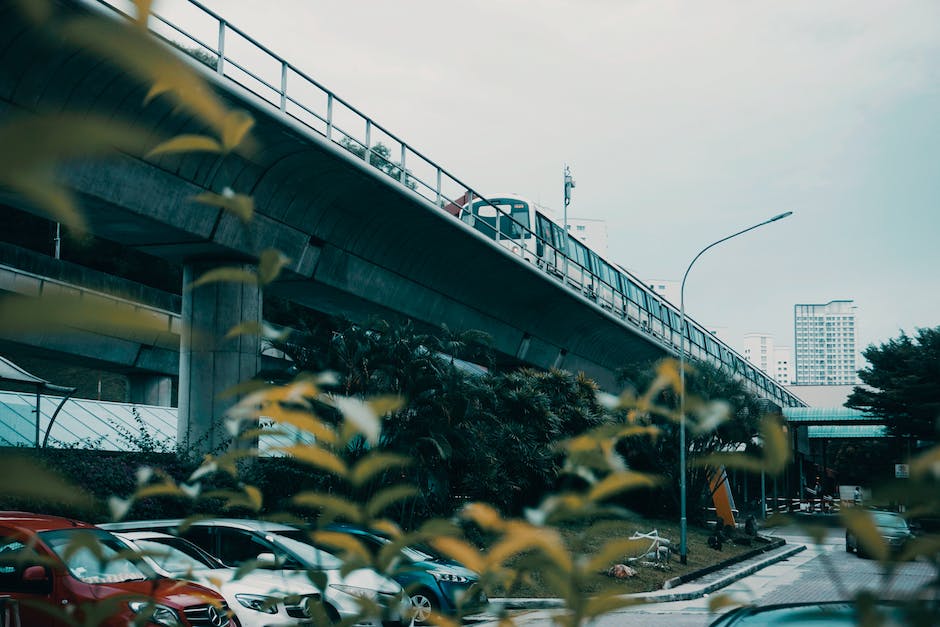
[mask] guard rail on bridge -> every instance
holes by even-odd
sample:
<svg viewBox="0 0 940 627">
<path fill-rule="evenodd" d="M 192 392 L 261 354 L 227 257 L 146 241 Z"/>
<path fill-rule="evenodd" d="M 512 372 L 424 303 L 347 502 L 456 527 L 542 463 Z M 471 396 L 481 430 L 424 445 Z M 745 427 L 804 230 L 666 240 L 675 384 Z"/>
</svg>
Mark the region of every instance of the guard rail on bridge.
<svg viewBox="0 0 940 627">
<path fill-rule="evenodd" d="M 441 210 L 480 199 L 487 202 L 484 196 L 299 69 L 196 0 L 179 0 L 160 5 L 166 11 L 174 11 L 175 19 L 166 18 L 167 13 L 151 15 L 148 26 L 154 34 L 183 51 L 218 77 L 231 81 L 329 142 L 338 145 L 384 173 L 397 185 Z M 678 328 L 658 333 L 653 326 L 629 315 L 627 287 L 616 287 L 570 256 L 567 250 L 554 250 L 567 269 L 562 277 L 552 272 L 548 264 L 538 264 L 539 268 L 566 288 L 579 293 L 598 307 L 614 315 L 629 327 L 676 352 L 680 336 Z M 686 328 L 690 356 L 720 364 L 727 364 L 749 385 L 783 406 L 804 404 L 798 398 L 705 331 L 701 345 L 695 344 Z M 131 3 L 117 0 L 80 0 L 86 4 L 129 17 Z M 521 224 L 499 207 L 491 205 L 506 220 L 512 221 L 529 242 L 552 246 L 528 226 Z M 704 328 L 690 320 L 694 334 L 700 334 Z M 525 250 L 516 252 L 521 263 L 525 263 Z M 617 299 L 625 303 L 623 307 L 613 306 Z M 570 280 L 571 275 L 580 276 L 580 280 Z"/>
</svg>

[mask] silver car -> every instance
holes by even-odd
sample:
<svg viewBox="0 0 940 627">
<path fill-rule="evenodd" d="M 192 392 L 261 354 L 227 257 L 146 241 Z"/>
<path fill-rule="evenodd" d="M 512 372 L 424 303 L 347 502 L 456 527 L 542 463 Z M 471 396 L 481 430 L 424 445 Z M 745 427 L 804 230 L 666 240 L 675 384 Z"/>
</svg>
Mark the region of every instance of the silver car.
<svg viewBox="0 0 940 627">
<path fill-rule="evenodd" d="M 313 605 L 320 601 L 322 595 L 312 583 L 279 576 L 276 571 L 256 570 L 239 576 L 235 569 L 227 567 L 195 545 L 182 538 L 165 533 L 144 531 L 118 533 L 114 534 L 140 556 L 142 566 L 163 577 L 192 581 L 215 590 L 221 594 L 243 627 L 268 627 L 273 624 L 283 627 L 308 625 L 314 616 Z"/>
<path fill-rule="evenodd" d="M 344 575 L 340 572 L 342 561 L 335 556 L 313 545 L 306 532 L 295 527 L 260 520 L 222 519 L 199 520 L 178 531 L 183 519 L 167 519 L 103 524 L 99 526 L 114 532 L 141 531 L 162 531 L 183 537 L 221 561 L 225 566 L 234 567 L 256 564 L 266 569 L 272 569 L 287 581 L 315 582 L 322 591 L 324 605 L 330 618 L 336 621 L 359 617 L 365 607 L 378 605 L 382 616 L 367 616 L 354 624 L 375 627 L 397 627 L 412 622 L 411 602 L 399 584 L 371 569 L 361 568 Z"/>
<path fill-rule="evenodd" d="M 886 511 L 870 511 L 871 516 L 877 528 L 879 534 L 890 552 L 894 554 L 899 553 L 907 542 L 914 536 L 907 522 L 901 515 Z M 845 538 L 845 548 L 847 552 L 855 552 L 860 557 L 865 557 L 864 548 L 859 542 L 856 536 L 847 530 Z"/>
</svg>

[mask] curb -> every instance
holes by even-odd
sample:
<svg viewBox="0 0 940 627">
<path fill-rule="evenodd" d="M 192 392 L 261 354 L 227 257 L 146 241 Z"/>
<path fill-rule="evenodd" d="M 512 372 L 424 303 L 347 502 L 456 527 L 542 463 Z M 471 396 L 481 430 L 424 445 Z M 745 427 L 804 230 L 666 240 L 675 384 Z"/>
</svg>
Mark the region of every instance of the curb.
<svg viewBox="0 0 940 627">
<path fill-rule="evenodd" d="M 681 591 L 660 590 L 652 592 L 624 594 L 619 598 L 650 602 L 665 602 L 690 600 L 702 597 L 769 566 L 786 559 L 806 549 L 805 545 L 800 544 L 792 546 L 751 565 L 734 571 L 710 583 L 691 590 Z M 492 598 L 489 603 L 510 610 L 535 609 L 556 609 L 564 607 L 564 601 L 559 598 Z M 687 582 L 683 585 L 693 586 L 695 582 Z"/>
<path fill-rule="evenodd" d="M 663 584 L 662 589 L 672 589 L 682 584 L 690 582 L 712 573 L 729 567 L 735 564 L 757 557 L 758 555 L 772 551 L 786 544 L 785 540 L 781 538 L 769 539 L 767 544 L 761 547 L 747 551 L 731 558 L 703 568 L 668 579 Z"/>
</svg>

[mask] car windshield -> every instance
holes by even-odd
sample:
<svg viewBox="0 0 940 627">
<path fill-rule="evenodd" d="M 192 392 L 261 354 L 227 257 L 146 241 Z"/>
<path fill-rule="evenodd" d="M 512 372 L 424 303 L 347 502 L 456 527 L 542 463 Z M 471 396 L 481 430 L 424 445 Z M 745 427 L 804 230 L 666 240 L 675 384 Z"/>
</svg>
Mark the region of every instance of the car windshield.
<svg viewBox="0 0 940 627">
<path fill-rule="evenodd" d="M 148 578 L 144 571 L 120 552 L 128 550 L 119 540 L 106 531 L 95 529 L 69 529 L 41 532 L 39 537 L 62 561 L 72 576 L 85 583 L 94 584 L 144 580 Z"/>
<path fill-rule="evenodd" d="M 318 570 L 334 570 L 342 568 L 342 561 L 335 556 L 313 545 L 304 531 L 300 530 L 290 530 L 286 531 L 280 531 L 276 534 L 271 534 L 269 538 L 283 550 L 289 553 L 306 568 Z"/>
<path fill-rule="evenodd" d="M 181 574 L 208 568 L 215 568 L 219 566 L 203 559 L 197 551 L 187 550 L 185 545 L 171 546 L 161 540 L 152 539 L 148 540 L 133 540 L 141 552 L 146 554 L 160 569 L 173 574 Z"/>
<path fill-rule="evenodd" d="M 908 525 L 904 519 L 898 515 L 886 512 L 875 512 L 873 515 L 876 525 L 883 528 L 902 529 L 907 529 Z"/>
</svg>

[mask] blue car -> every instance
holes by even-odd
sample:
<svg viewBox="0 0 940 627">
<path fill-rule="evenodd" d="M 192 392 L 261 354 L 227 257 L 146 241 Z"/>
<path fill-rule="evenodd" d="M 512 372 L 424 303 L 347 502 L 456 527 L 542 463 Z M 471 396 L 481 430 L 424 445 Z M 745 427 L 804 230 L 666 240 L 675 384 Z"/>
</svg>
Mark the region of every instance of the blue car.
<svg viewBox="0 0 940 627">
<path fill-rule="evenodd" d="M 433 554 L 431 548 L 408 546 L 401 549 L 402 560 L 396 571 L 388 575 L 403 587 L 410 596 L 416 613 L 415 623 L 424 624 L 432 612 L 447 615 L 463 615 L 479 613 L 486 607 L 488 600 L 478 582 L 479 578 L 477 573 L 452 560 Z M 374 554 L 391 541 L 382 535 L 360 528 L 344 525 L 331 525 L 326 529 L 351 534 Z"/>
</svg>

